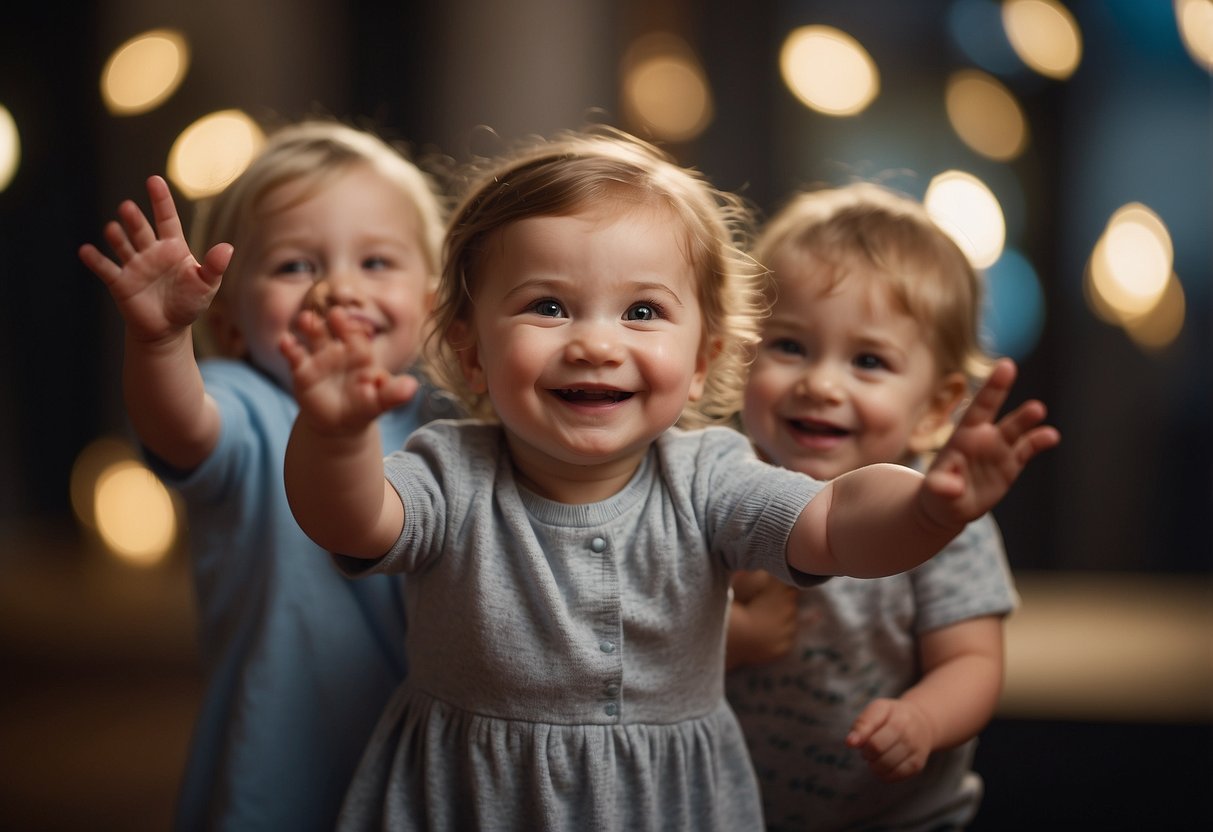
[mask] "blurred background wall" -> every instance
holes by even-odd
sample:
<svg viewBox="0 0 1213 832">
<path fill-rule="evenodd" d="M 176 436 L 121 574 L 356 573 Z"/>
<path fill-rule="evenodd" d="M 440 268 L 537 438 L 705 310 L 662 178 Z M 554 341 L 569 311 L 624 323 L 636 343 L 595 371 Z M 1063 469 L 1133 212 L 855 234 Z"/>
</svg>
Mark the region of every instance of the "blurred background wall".
<svg viewBox="0 0 1213 832">
<path fill-rule="evenodd" d="M 0 565 L 0 827 L 18 829 L 165 828 L 200 686 L 184 547 L 169 527 L 161 559 L 141 565 L 113 556 L 92 503 L 100 470 L 130 454 L 120 397 L 121 326 L 102 287 L 75 259 L 80 242 L 96 241 L 121 198 L 142 198 L 145 176 L 163 171 L 183 131 L 208 114 L 234 110 L 262 128 L 313 114 L 338 117 L 407 143 L 416 156 L 462 160 L 495 152 L 517 137 L 604 121 L 651 138 L 769 215 L 797 188 L 869 177 L 921 198 L 948 173 L 965 173 L 996 206 L 1005 240 L 984 270 L 993 296 L 986 323 L 994 348 L 1021 362 L 1015 398 L 1042 397 L 1064 444 L 1037 461 L 996 511 L 1025 602 L 1010 627 L 1008 694 L 978 753 L 989 794 L 975 829 L 1048 828 L 1082 822 L 1101 828 L 1209 828 L 1213 787 L 1213 508 L 1211 288 L 1213 281 L 1213 94 L 1210 80 L 1211 0 L 1016 0 L 751 0 L 447 0 L 441 3 L 316 0 L 112 1 L 9 9 L 0 37 Z M 156 29 L 168 29 L 189 50 L 171 94 L 155 107 L 123 111 L 101 97 L 102 71 L 123 43 Z M 14 146 L 20 155 L 10 174 L 3 165 Z"/>
</svg>

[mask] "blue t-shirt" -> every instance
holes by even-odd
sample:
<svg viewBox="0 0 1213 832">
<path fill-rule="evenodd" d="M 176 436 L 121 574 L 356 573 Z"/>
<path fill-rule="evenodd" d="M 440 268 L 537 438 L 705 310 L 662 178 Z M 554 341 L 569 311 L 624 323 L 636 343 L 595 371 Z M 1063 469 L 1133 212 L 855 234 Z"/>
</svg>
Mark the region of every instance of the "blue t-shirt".
<svg viewBox="0 0 1213 832">
<path fill-rule="evenodd" d="M 187 504 L 192 572 L 198 604 L 201 649 L 207 680 L 180 795 L 176 823 L 177 829 L 331 830 L 352 773 L 382 708 L 405 673 L 405 621 L 400 579 L 388 575 L 355 582 L 341 576 L 326 555 L 296 525 L 286 499 L 283 476 L 284 451 L 298 408 L 293 396 L 251 365 L 240 361 L 212 360 L 201 363 L 204 382 L 221 413 L 221 432 L 215 449 L 200 466 L 184 475 L 152 462 L 161 478 L 180 492 Z M 385 453 L 400 448 L 414 428 L 434 415 L 451 415 L 442 397 L 425 388 L 410 404 L 382 416 L 380 423 Z"/>
</svg>

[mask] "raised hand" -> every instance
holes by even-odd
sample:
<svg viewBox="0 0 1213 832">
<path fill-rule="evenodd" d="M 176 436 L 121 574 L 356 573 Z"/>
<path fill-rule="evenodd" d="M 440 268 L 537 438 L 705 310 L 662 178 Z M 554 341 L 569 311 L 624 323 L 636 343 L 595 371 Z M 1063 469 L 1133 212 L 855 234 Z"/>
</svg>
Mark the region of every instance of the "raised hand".
<svg viewBox="0 0 1213 832">
<path fill-rule="evenodd" d="M 327 435 L 355 433 L 363 429 L 383 413 L 410 400 L 418 388 L 418 381 L 410 375 L 393 376 L 376 363 L 371 348 L 371 342 L 364 329 L 351 320 L 346 310 L 334 306 L 324 318 L 314 311 L 303 310 L 295 321 L 299 336 L 287 335 L 279 346 L 291 368 L 295 396 L 300 406 L 300 417 L 317 433 Z"/>
<path fill-rule="evenodd" d="M 908 701 L 893 699 L 876 699 L 871 702 L 856 719 L 845 741 L 848 746 L 859 750 L 874 774 L 889 783 L 908 778 L 922 772 L 932 746 L 931 728 L 927 717 L 917 705 Z"/>
<path fill-rule="evenodd" d="M 1047 411 L 1040 401 L 1030 400 L 995 422 L 995 417 L 1005 401 L 1016 375 L 1016 367 L 1010 359 L 1001 359 L 966 411 L 946 446 L 941 450 L 926 474 L 920 496 L 923 510 L 928 518 L 942 526 L 955 527 L 971 522 L 989 511 L 1007 492 L 1029 461 L 1039 453 L 1060 443 L 1060 435 L 1055 428 L 1042 424 Z"/>
<path fill-rule="evenodd" d="M 155 342 L 177 334 L 193 324 L 210 305 L 232 256 L 232 246 L 223 242 L 209 250 L 200 264 L 191 253 L 168 185 L 160 176 L 151 176 L 146 183 L 155 224 L 154 228 L 134 201 L 126 200 L 118 208 L 119 221 L 109 221 L 104 230 L 104 237 L 117 259 L 112 260 L 91 244 L 84 244 L 78 251 L 81 261 L 104 282 L 126 323 L 129 336 L 142 341 Z"/>
</svg>

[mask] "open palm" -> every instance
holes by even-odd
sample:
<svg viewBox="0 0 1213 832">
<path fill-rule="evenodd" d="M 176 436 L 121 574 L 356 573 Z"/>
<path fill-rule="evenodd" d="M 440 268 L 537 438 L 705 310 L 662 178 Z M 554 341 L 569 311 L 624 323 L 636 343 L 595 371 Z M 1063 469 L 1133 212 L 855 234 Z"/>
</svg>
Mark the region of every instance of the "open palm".
<svg viewBox="0 0 1213 832">
<path fill-rule="evenodd" d="M 132 200 L 124 201 L 118 208 L 119 221 L 111 221 L 105 226 L 104 235 L 117 260 L 109 258 L 91 244 L 84 244 L 79 251 L 81 261 L 104 282 L 126 323 L 129 336 L 146 341 L 156 341 L 172 335 L 193 324 L 211 303 L 232 255 L 232 247 L 226 243 L 213 246 L 200 264 L 191 253 L 168 185 L 160 176 L 152 176 L 147 183 L 155 228 Z"/>
</svg>

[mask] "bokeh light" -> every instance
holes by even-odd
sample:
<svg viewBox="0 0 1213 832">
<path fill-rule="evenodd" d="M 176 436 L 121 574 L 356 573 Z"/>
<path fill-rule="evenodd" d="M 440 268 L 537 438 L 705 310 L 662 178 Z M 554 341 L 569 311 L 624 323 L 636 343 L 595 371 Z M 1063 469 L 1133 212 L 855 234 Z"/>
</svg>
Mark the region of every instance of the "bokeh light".
<svg viewBox="0 0 1213 832">
<path fill-rule="evenodd" d="M 1004 85 L 984 72 L 973 70 L 963 70 L 952 74 L 947 83 L 945 98 L 949 121 L 959 137 L 974 151 L 995 161 L 1010 161 L 1021 155 L 1028 142 L 1027 121 L 1016 98 Z"/>
<path fill-rule="evenodd" d="M 108 551 L 126 562 L 149 565 L 163 561 L 176 542 L 182 511 L 177 499 L 136 457 L 135 451 L 127 441 L 113 437 L 102 437 L 87 445 L 77 457 L 71 473 L 70 494 L 73 509 L 82 526 L 94 531 Z"/>
<path fill-rule="evenodd" d="M 1006 236 L 1005 218 L 998 200 L 989 187 L 970 173 L 951 169 L 935 176 L 929 184 L 923 199 L 924 206 L 932 218 L 958 245 L 975 268 L 984 269 L 995 263 L 1002 254 Z"/>
<path fill-rule="evenodd" d="M 107 109 L 115 115 L 135 115 L 152 110 L 170 97 L 183 81 L 189 66 L 189 49 L 183 34 L 173 29 L 157 29 L 135 36 L 117 48 L 107 61 L 101 76 L 101 94 Z"/>
<path fill-rule="evenodd" d="M 172 496 L 150 470 L 135 460 L 119 461 L 102 471 L 96 483 L 95 502 L 96 530 L 110 551 L 125 561 L 141 565 L 160 563 L 169 552 L 176 537 L 177 523 Z"/>
<path fill-rule="evenodd" d="M 70 479 L 70 497 L 73 510 L 80 523 L 90 529 L 96 529 L 95 508 L 95 494 L 96 484 L 103 471 L 117 463 L 131 460 L 136 457 L 129 443 L 115 437 L 103 437 L 93 441 L 78 454 L 72 468 Z"/>
<path fill-rule="evenodd" d="M 1182 330 L 1186 313 L 1186 303 L 1182 285 L 1173 273 L 1169 278 L 1158 301 L 1149 312 L 1143 315 L 1127 317 L 1124 321 L 1124 329 L 1138 346 L 1148 351 L 1160 350 L 1174 341 Z"/>
<path fill-rule="evenodd" d="M 1145 316 L 1161 299 L 1172 272 L 1173 252 L 1170 236 L 1161 219 L 1147 207 L 1139 203 L 1130 203 L 1117 210 L 1110 219 L 1104 232 L 1092 251 L 1088 269 L 1092 307 L 1101 318 L 1122 324 L 1127 318 Z"/>
<path fill-rule="evenodd" d="M 636 40 L 623 59 L 622 97 L 624 113 L 633 124 L 642 125 L 657 138 L 669 141 L 687 141 L 701 134 L 713 117 L 712 97 L 705 73 L 689 45 L 679 37 L 664 33 L 653 33 Z"/>
<path fill-rule="evenodd" d="M 1002 9 L 1003 23 L 1012 46 L 1019 57 L 1032 69 L 1044 76 L 1060 80 L 1070 77 L 1081 62 L 1082 46 L 1081 32 L 1072 14 L 1057 0 L 1005 0 Z"/>
<path fill-rule="evenodd" d="M 806 26 L 793 30 L 785 40 L 780 53 L 780 68 L 785 84 L 808 107 L 828 115 L 847 116 L 862 112 L 876 97 L 880 88 L 879 74 L 875 62 L 861 44 L 848 34 L 828 26 Z"/>
<path fill-rule="evenodd" d="M 0 104 L 0 192 L 4 191 L 12 181 L 19 167 L 21 155 L 20 137 L 15 120 L 7 108 Z"/>
<path fill-rule="evenodd" d="M 1044 326 L 1045 312 L 1044 293 L 1038 276 L 1031 264 L 1021 253 L 1011 248 L 1006 248 L 997 262 L 984 271 L 986 293 L 983 314 L 983 336 L 987 339 L 986 348 L 994 356 L 1009 356 L 1018 361 L 1022 361 L 1029 356 L 1038 344 Z"/>
<path fill-rule="evenodd" d="M 1186 50 L 1197 64 L 1208 71 L 1213 71 L 1213 0 L 1175 0 L 1174 7 L 1178 28 Z"/>
<path fill-rule="evenodd" d="M 186 128 L 178 137 L 170 150 L 167 166 L 168 177 L 188 198 L 197 199 L 219 192 L 246 168 L 264 142 L 264 133 L 252 119 L 240 110 L 224 110 L 204 116 Z"/>
</svg>

